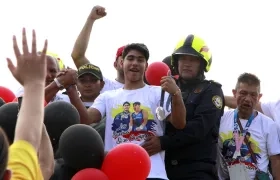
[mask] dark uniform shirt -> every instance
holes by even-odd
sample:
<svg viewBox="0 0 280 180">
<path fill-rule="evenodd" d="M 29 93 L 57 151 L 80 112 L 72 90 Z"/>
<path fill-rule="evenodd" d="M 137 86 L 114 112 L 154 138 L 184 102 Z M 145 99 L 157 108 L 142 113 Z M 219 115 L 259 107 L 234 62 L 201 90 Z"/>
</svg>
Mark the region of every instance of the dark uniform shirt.
<svg viewBox="0 0 280 180">
<path fill-rule="evenodd" d="M 186 127 L 182 130 L 177 130 L 169 123 L 166 124 L 166 133 L 164 136 L 160 137 L 162 149 L 166 151 L 166 155 L 165 160 L 167 173 L 170 180 L 177 180 L 204 179 L 206 180 L 217 179 L 215 163 L 216 163 L 217 147 L 217 141 L 219 129 L 220 119 L 223 114 L 224 108 L 224 97 L 221 85 L 215 82 L 203 80 L 203 82 L 190 86 L 184 87 L 180 87 L 187 112 L 186 117 Z"/>
</svg>

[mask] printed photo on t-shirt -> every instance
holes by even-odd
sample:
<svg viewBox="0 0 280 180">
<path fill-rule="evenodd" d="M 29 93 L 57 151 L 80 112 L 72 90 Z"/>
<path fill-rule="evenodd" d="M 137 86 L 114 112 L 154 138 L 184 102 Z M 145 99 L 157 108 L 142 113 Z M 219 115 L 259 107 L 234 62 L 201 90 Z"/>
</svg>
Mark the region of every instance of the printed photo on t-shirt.
<svg viewBox="0 0 280 180">
<path fill-rule="evenodd" d="M 151 136 L 155 136 L 157 123 L 154 121 L 154 117 L 151 111 L 151 109 L 141 104 L 142 103 L 137 101 L 135 102 L 130 102 L 126 101 L 112 110 L 112 116 L 114 117 L 112 125 L 113 137 L 113 138 L 116 142 L 116 144 L 118 144 L 126 142 L 130 142 L 139 143 L 146 139 L 146 137 Z"/>
<path fill-rule="evenodd" d="M 240 151 L 241 156 L 236 158 L 237 159 L 233 159 L 233 155 L 234 155 L 236 149 L 236 145 L 235 140 L 233 135 L 233 131 L 229 131 L 226 133 L 220 133 L 220 135 L 222 142 L 222 148 L 221 150 L 222 154 L 227 162 L 230 164 L 233 164 L 241 162 L 240 161 L 244 163 L 247 169 L 256 170 L 257 170 L 256 166 L 253 163 L 252 154 L 251 154 L 249 149 L 244 141 L 243 142 L 241 146 Z M 248 144 L 251 148 L 254 153 L 254 156 L 257 160 L 261 158 L 260 156 L 261 150 L 259 147 L 259 143 L 251 137 L 251 133 L 248 131 L 245 136 L 245 138 L 248 140 Z M 241 134 L 239 130 L 239 137 L 241 137 Z"/>
</svg>

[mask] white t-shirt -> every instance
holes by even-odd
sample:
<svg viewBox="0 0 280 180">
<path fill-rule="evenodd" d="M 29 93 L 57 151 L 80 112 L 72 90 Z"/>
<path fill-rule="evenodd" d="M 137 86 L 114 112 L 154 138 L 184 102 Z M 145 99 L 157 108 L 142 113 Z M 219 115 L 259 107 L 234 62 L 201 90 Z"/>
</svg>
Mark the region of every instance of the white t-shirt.
<svg viewBox="0 0 280 180">
<path fill-rule="evenodd" d="M 106 78 L 103 78 L 103 79 L 105 83 L 104 87 L 103 88 L 100 93 L 104 93 L 105 91 L 118 89 L 123 87 L 125 85 L 115 80 L 111 80 Z"/>
<path fill-rule="evenodd" d="M 263 103 L 262 101 L 261 106 L 261 108 L 264 114 L 269 117 L 272 118 L 280 127 L 280 100 L 276 100 L 278 101 L 274 101 Z"/>
<path fill-rule="evenodd" d="M 91 108 L 94 108 L 100 111 L 103 118 L 106 114 L 105 144 L 105 152 L 110 150 L 119 144 L 127 142 L 131 142 L 137 144 L 142 144 L 147 136 L 163 136 L 165 125 L 164 121 L 157 120 L 155 111 L 159 105 L 161 94 L 161 87 L 145 85 L 144 87 L 136 90 L 125 90 L 122 88 L 115 90 L 108 91 L 98 96 Z M 164 159 L 164 151 L 161 152 L 150 157 L 151 161 L 151 170 L 148 177 L 153 178 L 168 179 L 165 168 Z M 168 109 L 165 108 L 165 113 L 166 117 L 171 113 L 171 106 L 167 106 Z M 166 93 L 164 107 L 166 107 L 166 102 L 168 98 L 168 93 Z M 129 128 L 131 120 L 133 123 L 132 129 Z M 147 124 L 143 126 L 143 125 L 147 119 Z M 140 128 L 142 124 L 143 129 L 141 131 Z"/>
<path fill-rule="evenodd" d="M 279 128 L 273 120 L 259 112 L 258 114 L 253 120 L 251 124 L 248 129 L 249 142 L 257 160 L 258 164 L 257 166 L 261 171 L 268 172 L 269 157 L 275 155 L 280 154 L 280 140 L 278 134 L 278 128 Z M 218 167 L 218 171 L 219 179 L 222 180 L 229 178 L 229 177 L 225 161 L 230 161 L 235 151 L 235 142 L 233 138 L 234 120 L 234 110 L 230 110 L 225 112 L 220 122 L 219 138 L 218 159 L 219 163 Z M 248 173 L 252 180 L 255 178 L 256 168 L 252 162 L 252 159 L 248 149 L 245 143 L 241 146 L 241 155 Z M 244 129 L 248 120 L 239 119 Z"/>
<path fill-rule="evenodd" d="M 68 95 L 62 94 L 63 93 L 59 91 L 56 95 L 49 103 L 51 103 L 57 101 L 64 101 L 70 103 L 71 103 L 69 98 Z M 15 97 L 21 97 L 24 93 L 24 88 L 22 87 L 20 88 L 19 88 L 15 95 L 17 96 Z"/>
</svg>

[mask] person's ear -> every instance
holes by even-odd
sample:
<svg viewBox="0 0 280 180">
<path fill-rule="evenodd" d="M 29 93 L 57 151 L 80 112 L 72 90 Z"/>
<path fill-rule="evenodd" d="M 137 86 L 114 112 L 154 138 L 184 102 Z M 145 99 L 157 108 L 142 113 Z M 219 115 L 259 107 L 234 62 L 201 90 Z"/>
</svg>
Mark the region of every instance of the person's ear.
<svg viewBox="0 0 280 180">
<path fill-rule="evenodd" d="M 235 99 L 236 98 L 237 90 L 233 89 L 232 88 L 232 92 Z"/>
<path fill-rule="evenodd" d="M 102 90 L 105 84 L 106 83 L 102 80 L 101 82 L 100 80 L 100 92 Z"/>
<path fill-rule="evenodd" d="M 263 95 L 261 92 L 258 97 L 258 102 L 260 100 Z"/>
<path fill-rule="evenodd" d="M 114 64 L 113 63 L 115 70 L 117 67 L 117 61 L 115 61 Z"/>
<path fill-rule="evenodd" d="M 148 67 L 148 63 L 146 63 L 145 71 L 146 71 Z"/>
<path fill-rule="evenodd" d="M 121 59 L 120 64 L 121 68 L 123 68 L 124 61 L 125 60 Z"/>
</svg>

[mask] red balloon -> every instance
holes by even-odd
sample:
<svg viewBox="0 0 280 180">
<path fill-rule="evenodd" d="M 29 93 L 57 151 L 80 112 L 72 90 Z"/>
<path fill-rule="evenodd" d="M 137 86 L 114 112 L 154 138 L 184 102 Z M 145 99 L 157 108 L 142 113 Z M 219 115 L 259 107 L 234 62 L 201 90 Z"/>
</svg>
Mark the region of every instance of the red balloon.
<svg viewBox="0 0 280 180">
<path fill-rule="evenodd" d="M 104 173 L 100 170 L 93 168 L 87 168 L 82 170 L 81 170 L 74 175 L 71 180 L 109 180 L 109 179 L 106 175 L 105 173 Z"/>
<path fill-rule="evenodd" d="M 0 98 L 1 98 L 7 103 L 12 102 L 15 97 L 14 93 L 9 89 L 5 87 L 1 86 L 0 87 Z"/>
<path fill-rule="evenodd" d="M 150 172 L 151 166 L 150 158 L 147 152 L 140 146 L 135 144 L 129 143 L 125 143 L 117 146 L 110 151 L 109 151 L 104 160 L 102 167 L 102 171 L 107 175 L 110 180 L 143 180 L 147 178 Z"/>
<path fill-rule="evenodd" d="M 170 69 L 165 63 L 161 62 L 154 62 L 150 64 L 145 72 L 145 76 L 147 81 L 150 85 L 161 86 L 160 81 L 163 76 L 167 76 L 168 71 L 170 71 Z"/>
</svg>

